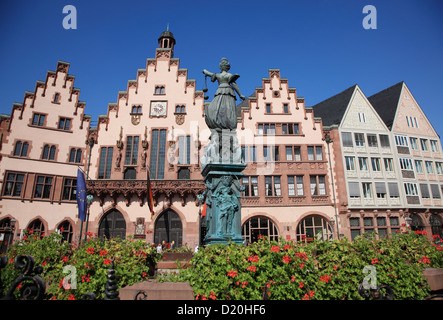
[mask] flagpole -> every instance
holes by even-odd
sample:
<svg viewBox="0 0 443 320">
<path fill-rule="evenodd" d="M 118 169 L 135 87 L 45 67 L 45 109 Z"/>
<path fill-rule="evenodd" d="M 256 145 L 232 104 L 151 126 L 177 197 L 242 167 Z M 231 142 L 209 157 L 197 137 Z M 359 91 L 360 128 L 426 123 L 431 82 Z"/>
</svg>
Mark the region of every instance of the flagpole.
<svg viewBox="0 0 443 320">
<path fill-rule="evenodd" d="M 89 150 L 88 161 L 86 177 L 86 181 L 90 180 L 89 179 L 89 174 L 91 155 L 91 151 L 94 144 L 94 141 L 92 137 L 89 141 Z M 89 200 L 88 198 L 86 202 L 87 210 L 86 220 L 85 233 L 85 241 L 87 240 L 88 222 L 89 222 L 90 206 Z"/>
</svg>

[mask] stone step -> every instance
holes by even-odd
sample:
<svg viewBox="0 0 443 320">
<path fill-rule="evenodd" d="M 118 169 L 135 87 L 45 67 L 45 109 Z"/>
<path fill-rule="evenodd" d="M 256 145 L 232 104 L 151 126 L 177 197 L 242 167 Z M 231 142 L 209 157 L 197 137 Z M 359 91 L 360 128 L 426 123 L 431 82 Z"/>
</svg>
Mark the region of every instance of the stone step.
<svg viewBox="0 0 443 320">
<path fill-rule="evenodd" d="M 194 300 L 194 296 L 193 289 L 188 282 L 167 282 L 161 283 L 154 279 L 142 282 L 129 286 L 120 289 L 119 294 L 120 300 L 134 300 L 137 295 L 139 300 Z"/>
</svg>

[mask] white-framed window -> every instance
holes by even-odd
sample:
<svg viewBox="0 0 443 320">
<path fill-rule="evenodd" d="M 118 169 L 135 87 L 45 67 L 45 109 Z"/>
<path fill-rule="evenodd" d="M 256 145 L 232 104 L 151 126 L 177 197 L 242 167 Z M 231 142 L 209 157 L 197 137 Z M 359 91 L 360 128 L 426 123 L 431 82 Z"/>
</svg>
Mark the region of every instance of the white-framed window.
<svg viewBox="0 0 443 320">
<path fill-rule="evenodd" d="M 368 162 L 366 157 L 360 157 L 358 158 L 359 166 L 359 170 L 362 171 L 368 171 Z"/>
<path fill-rule="evenodd" d="M 423 151 L 427 151 L 429 150 L 428 147 L 428 140 L 426 139 L 420 139 L 420 142 L 421 148 Z"/>
<path fill-rule="evenodd" d="M 434 174 L 434 171 L 432 161 L 425 161 L 426 170 L 428 174 Z"/>
<path fill-rule="evenodd" d="M 416 117 L 408 116 L 406 116 L 406 119 L 408 127 L 418 128 L 418 124 L 417 119 Z"/>
<path fill-rule="evenodd" d="M 342 142 L 344 147 L 353 147 L 353 143 L 352 134 L 351 132 L 342 132 L 341 134 L 342 138 Z"/>
<path fill-rule="evenodd" d="M 408 158 L 400 158 L 399 160 L 401 169 L 404 170 L 413 170 L 412 160 Z"/>
<path fill-rule="evenodd" d="M 373 198 L 372 193 L 372 183 L 364 182 L 362 182 L 362 186 L 363 194 L 364 198 Z"/>
<path fill-rule="evenodd" d="M 423 165 L 421 160 L 415 160 L 415 164 L 416 172 L 419 174 L 423 174 Z"/>
<path fill-rule="evenodd" d="M 355 171 L 355 157 L 351 156 L 345 156 L 345 160 L 346 168 L 347 171 Z"/>
<path fill-rule="evenodd" d="M 385 199 L 386 197 L 386 183 L 384 182 L 375 182 L 376 196 L 379 199 Z"/>
<path fill-rule="evenodd" d="M 432 152 L 437 152 L 439 151 L 438 146 L 438 144 L 436 140 L 430 140 L 431 148 Z"/>
<path fill-rule="evenodd" d="M 242 184 L 245 188 L 245 189 L 242 193 L 242 195 L 246 197 L 253 196 L 258 196 L 258 177 L 256 176 L 246 176 L 242 177 Z"/>
<path fill-rule="evenodd" d="M 364 134 L 362 133 L 354 133 L 355 143 L 356 146 L 363 146 L 365 145 Z"/>
<path fill-rule="evenodd" d="M 382 148 L 388 148 L 390 147 L 390 143 L 389 136 L 385 134 L 380 134 L 379 136 L 380 144 Z"/>
<path fill-rule="evenodd" d="M 378 135 L 372 134 L 367 134 L 368 146 L 371 147 L 378 147 L 377 136 Z"/>
<path fill-rule="evenodd" d="M 408 141 L 407 137 L 398 135 L 395 136 L 395 141 L 397 146 L 401 146 L 408 147 Z"/>
<path fill-rule="evenodd" d="M 418 195 L 418 189 L 416 184 L 414 183 L 404 183 L 404 184 L 406 195 L 410 196 L 414 196 Z"/>
<path fill-rule="evenodd" d="M 435 163 L 436 167 L 437 174 L 443 174 L 443 163 L 441 162 L 437 162 Z"/>
<path fill-rule="evenodd" d="M 366 120 L 365 113 L 361 112 L 358 113 L 359 121 L 362 123 L 366 123 Z"/>
<path fill-rule="evenodd" d="M 310 181 L 311 195 L 326 195 L 326 189 L 325 180 L 325 176 L 323 175 L 311 175 L 310 177 Z"/>
<path fill-rule="evenodd" d="M 384 158 L 383 161 L 384 161 L 384 165 L 385 171 L 389 172 L 393 172 L 394 170 L 393 159 L 391 158 Z"/>
<path fill-rule="evenodd" d="M 288 176 L 288 195 L 291 196 L 302 196 L 304 195 L 303 180 L 303 176 Z"/>
<path fill-rule="evenodd" d="M 418 150 L 418 145 L 417 138 L 410 137 L 410 141 L 411 147 L 413 150 Z"/>
<path fill-rule="evenodd" d="M 381 167 L 380 158 L 371 158 L 371 160 L 372 170 L 376 172 L 380 172 L 381 171 Z"/>
</svg>

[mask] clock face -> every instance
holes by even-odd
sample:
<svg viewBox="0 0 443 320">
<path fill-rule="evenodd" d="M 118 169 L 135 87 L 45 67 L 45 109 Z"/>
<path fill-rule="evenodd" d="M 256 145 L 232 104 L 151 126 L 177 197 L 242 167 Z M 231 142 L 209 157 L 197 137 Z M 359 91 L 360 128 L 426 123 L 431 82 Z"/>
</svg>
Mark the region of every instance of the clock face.
<svg viewBox="0 0 443 320">
<path fill-rule="evenodd" d="M 167 104 L 164 100 L 164 102 L 154 101 L 156 102 L 151 102 L 151 113 L 150 111 L 151 116 L 155 116 L 158 117 L 162 116 L 166 116 L 166 108 Z"/>
</svg>

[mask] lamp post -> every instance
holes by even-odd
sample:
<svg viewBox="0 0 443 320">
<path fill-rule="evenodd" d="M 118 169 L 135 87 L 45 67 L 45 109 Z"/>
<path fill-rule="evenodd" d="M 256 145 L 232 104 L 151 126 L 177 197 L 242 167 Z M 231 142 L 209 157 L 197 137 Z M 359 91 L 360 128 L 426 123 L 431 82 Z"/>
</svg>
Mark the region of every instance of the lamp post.
<svg viewBox="0 0 443 320">
<path fill-rule="evenodd" d="M 11 231 L 7 246 L 5 247 L 9 248 L 9 247 L 12 243 L 14 240 L 15 231 L 16 219 L 12 218 L 10 221 L 11 225 L 10 223 L 10 227 Z"/>
<path fill-rule="evenodd" d="M 411 227 L 412 220 L 413 219 L 408 216 L 404 218 L 406 225 L 407 228 Z"/>
<path fill-rule="evenodd" d="M 325 142 L 327 143 L 328 153 L 329 165 L 331 178 L 333 197 L 335 216 L 337 239 L 340 239 L 338 215 L 337 210 L 336 202 L 335 187 L 333 173 L 332 167 L 330 150 L 330 146 L 329 146 L 332 141 L 328 133 L 325 133 Z"/>
</svg>

